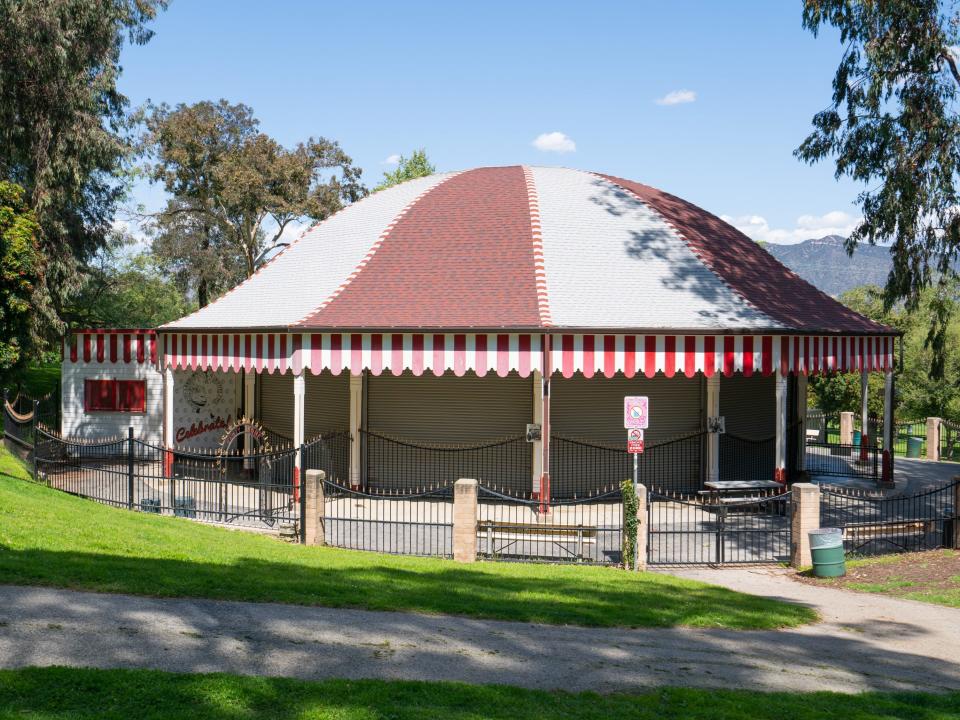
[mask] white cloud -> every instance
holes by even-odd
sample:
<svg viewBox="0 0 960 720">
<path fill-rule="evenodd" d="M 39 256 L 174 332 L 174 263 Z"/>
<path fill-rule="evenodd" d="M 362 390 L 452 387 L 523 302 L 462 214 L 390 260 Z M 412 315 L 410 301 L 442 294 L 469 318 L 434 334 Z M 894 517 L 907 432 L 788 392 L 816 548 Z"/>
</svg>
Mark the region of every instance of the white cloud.
<svg viewBox="0 0 960 720">
<path fill-rule="evenodd" d="M 860 217 L 855 217 L 843 211 L 835 210 L 819 216 L 813 215 L 802 215 L 797 218 L 793 228 L 772 228 L 764 217 L 757 215 L 748 215 L 733 217 L 724 215 L 720 218 L 729 223 L 754 240 L 785 244 L 793 244 L 809 239 L 815 239 L 830 235 L 848 236 L 861 221 Z"/>
<path fill-rule="evenodd" d="M 695 102 L 696 98 L 696 92 L 684 89 L 685 90 L 675 90 L 668 93 L 664 96 L 653 101 L 658 105 L 669 106 Z"/>
<path fill-rule="evenodd" d="M 401 157 L 399 154 L 390 154 L 383 162 L 383 164 L 391 165 L 395 165 L 399 164 Z"/>
<path fill-rule="evenodd" d="M 531 144 L 537 149 L 544 152 L 568 153 L 576 151 L 576 145 L 572 138 L 561 132 L 560 131 L 540 134 Z"/>
</svg>

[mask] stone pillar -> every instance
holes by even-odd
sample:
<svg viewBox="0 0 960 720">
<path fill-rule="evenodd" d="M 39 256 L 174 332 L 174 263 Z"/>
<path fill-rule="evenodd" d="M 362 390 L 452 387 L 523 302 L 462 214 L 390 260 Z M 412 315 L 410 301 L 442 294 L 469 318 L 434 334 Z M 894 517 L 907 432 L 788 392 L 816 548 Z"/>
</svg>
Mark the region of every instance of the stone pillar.
<svg viewBox="0 0 960 720">
<path fill-rule="evenodd" d="M 455 561 L 463 563 L 475 562 L 477 554 L 477 504 L 478 484 L 476 479 L 458 479 L 454 485 L 453 512 L 453 557 Z"/>
<path fill-rule="evenodd" d="M 926 459 L 936 461 L 940 461 L 940 446 L 941 418 L 933 417 L 928 417 L 926 421 Z"/>
<path fill-rule="evenodd" d="M 707 432 L 707 458 L 706 481 L 719 481 L 719 433 L 713 432 Z M 706 411 L 707 419 L 720 416 L 720 373 L 715 373 L 706 379 Z"/>
<path fill-rule="evenodd" d="M 325 545 L 324 508 L 324 488 L 325 472 L 321 470 L 306 470 L 304 488 L 304 516 L 302 520 L 304 527 L 303 536 L 305 545 Z"/>
<path fill-rule="evenodd" d="M 293 443 L 295 450 L 293 476 L 294 500 L 299 501 L 301 471 L 302 465 L 301 448 L 304 441 L 304 415 L 305 393 L 305 378 L 302 371 L 294 376 L 293 389 L 294 398 L 293 407 Z"/>
<path fill-rule="evenodd" d="M 852 446 L 853 442 L 854 420 L 854 413 L 846 411 L 840 413 L 840 445 Z"/>
<path fill-rule="evenodd" d="M 638 484 L 636 488 L 637 502 L 637 536 L 635 540 L 636 554 L 635 571 L 641 571 L 646 570 L 647 564 L 648 520 L 648 493 L 645 484 Z"/>
<path fill-rule="evenodd" d="M 808 533 L 820 528 L 820 505 L 821 495 L 819 486 L 809 483 L 796 483 L 791 487 L 792 501 L 794 505 L 792 520 L 792 541 L 791 564 L 794 568 L 804 568 L 812 565 L 812 559 Z"/>
<path fill-rule="evenodd" d="M 363 411 L 363 376 L 351 374 L 349 386 L 350 391 L 349 416 L 351 438 L 350 469 L 350 484 L 352 488 L 359 488 L 361 484 L 361 434 Z"/>
<path fill-rule="evenodd" d="M 788 379 L 778 367 L 775 381 L 776 403 L 775 464 L 774 481 L 786 484 L 788 417 Z"/>
<path fill-rule="evenodd" d="M 174 373 L 172 367 L 165 367 L 163 375 L 163 406 L 162 413 L 163 417 L 162 436 L 164 449 L 164 477 L 171 478 L 173 470 L 173 449 L 175 445 L 174 424 L 174 390 L 175 386 Z"/>
<path fill-rule="evenodd" d="M 533 408 L 533 416 L 531 422 L 541 426 L 541 439 L 531 443 L 532 460 L 531 465 L 531 490 L 535 498 L 540 496 L 543 467 L 543 442 L 542 438 L 543 418 L 543 377 L 540 370 L 534 370 L 532 374 Z"/>
</svg>

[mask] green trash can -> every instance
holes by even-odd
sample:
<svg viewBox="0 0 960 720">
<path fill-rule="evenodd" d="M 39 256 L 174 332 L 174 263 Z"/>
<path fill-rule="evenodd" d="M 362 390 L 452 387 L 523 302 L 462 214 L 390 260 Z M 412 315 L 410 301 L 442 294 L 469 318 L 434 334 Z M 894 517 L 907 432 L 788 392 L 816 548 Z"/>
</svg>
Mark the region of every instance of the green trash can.
<svg viewBox="0 0 960 720">
<path fill-rule="evenodd" d="M 907 458 L 920 458 L 922 453 L 922 447 L 924 440 L 924 438 L 913 436 L 907 436 Z"/>
<path fill-rule="evenodd" d="M 814 576 L 823 578 L 838 577 L 845 575 L 845 557 L 843 545 L 843 531 L 839 528 L 820 528 L 808 534 L 810 541 Z"/>
<path fill-rule="evenodd" d="M 862 432 L 859 430 L 853 430 L 853 436 L 852 440 L 853 442 L 853 446 L 858 447 L 861 445 L 862 437 Z"/>
</svg>

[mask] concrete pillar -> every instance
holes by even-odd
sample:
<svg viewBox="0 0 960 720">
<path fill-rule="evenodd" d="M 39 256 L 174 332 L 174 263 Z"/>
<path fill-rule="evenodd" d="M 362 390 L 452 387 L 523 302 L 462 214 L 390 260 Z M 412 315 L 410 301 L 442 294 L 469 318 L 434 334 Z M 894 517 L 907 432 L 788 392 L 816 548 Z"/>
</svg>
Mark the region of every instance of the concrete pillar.
<svg viewBox="0 0 960 720">
<path fill-rule="evenodd" d="M 476 479 L 458 479 L 454 485 L 453 512 L 453 557 L 455 561 L 463 563 L 475 562 L 477 554 L 477 502 L 478 484 Z"/>
<path fill-rule="evenodd" d="M 325 471 L 313 469 L 305 471 L 304 502 L 303 532 L 304 544 L 309 545 L 325 545 L 324 508 L 324 489 Z"/>
<path fill-rule="evenodd" d="M 531 490 L 535 498 L 540 496 L 541 484 L 543 469 L 543 442 L 542 438 L 543 416 L 543 377 L 541 371 L 535 369 L 532 374 L 533 406 L 533 417 L 531 422 L 541 426 L 541 440 L 535 441 L 531 443 L 532 460 L 531 465 Z"/>
<path fill-rule="evenodd" d="M 293 444 L 295 449 L 293 477 L 294 497 L 295 501 L 299 500 L 300 483 L 302 463 L 301 450 L 304 440 L 304 415 L 305 393 L 305 378 L 302 372 L 294 376 L 293 389 L 294 398 L 293 407 Z"/>
<path fill-rule="evenodd" d="M 881 481 L 884 485 L 893 483 L 893 449 L 894 427 L 894 377 L 893 370 L 891 369 L 885 372 L 883 429 Z"/>
<path fill-rule="evenodd" d="M 359 488 L 361 484 L 361 436 L 363 409 L 363 375 L 350 375 L 350 400 L 349 404 L 351 443 L 350 466 L 350 483 L 352 488 Z"/>
<path fill-rule="evenodd" d="M 706 477 L 707 481 L 716 481 L 720 479 L 719 472 L 719 434 L 715 432 L 707 432 L 707 460 Z M 718 372 L 706 379 L 706 411 L 707 419 L 720 416 L 720 376 Z"/>
<path fill-rule="evenodd" d="M 840 412 L 840 445 L 852 446 L 853 442 L 854 422 L 854 413 L 848 411 Z"/>
<path fill-rule="evenodd" d="M 794 568 L 804 568 L 812 565 L 812 559 L 808 533 L 820 528 L 820 505 L 821 495 L 819 486 L 809 483 L 795 483 L 791 489 L 792 501 L 794 505 L 792 520 L 792 541 L 791 564 Z"/>
<path fill-rule="evenodd" d="M 164 477 L 172 477 L 173 465 L 173 455 L 172 450 L 176 442 L 174 432 L 174 391 L 175 387 L 174 374 L 172 367 L 166 367 L 163 374 L 163 414 L 162 437 L 165 450 L 164 455 Z"/>
<path fill-rule="evenodd" d="M 787 461 L 788 405 L 788 379 L 778 367 L 775 383 L 776 400 L 775 467 L 774 481 L 786 484 L 787 479 L 786 475 Z"/>
<path fill-rule="evenodd" d="M 636 554 L 634 569 L 638 571 L 646 570 L 647 564 L 648 520 L 648 494 L 646 486 L 641 483 L 636 486 L 637 504 L 637 511 L 636 515 L 637 523 L 637 536 L 635 540 Z"/>
<path fill-rule="evenodd" d="M 936 461 L 940 461 L 940 446 L 941 418 L 933 417 L 928 417 L 926 421 L 926 459 Z"/>
<path fill-rule="evenodd" d="M 797 415 L 796 419 L 797 447 L 796 467 L 798 472 L 805 472 L 806 451 L 808 384 L 808 379 L 806 375 L 800 374 L 797 378 L 797 401 L 796 405 Z M 827 422 L 823 422 L 824 428 Z"/>
</svg>

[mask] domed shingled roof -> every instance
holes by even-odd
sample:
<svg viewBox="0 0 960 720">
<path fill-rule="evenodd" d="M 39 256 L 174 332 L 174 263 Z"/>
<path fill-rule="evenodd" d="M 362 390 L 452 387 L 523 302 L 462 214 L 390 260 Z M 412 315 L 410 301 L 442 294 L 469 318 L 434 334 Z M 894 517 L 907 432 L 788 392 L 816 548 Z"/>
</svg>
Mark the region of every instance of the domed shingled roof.
<svg viewBox="0 0 960 720">
<path fill-rule="evenodd" d="M 207 307 L 166 326 L 164 330 L 306 330 L 471 329 L 659 331 L 730 333 L 893 334 L 893 330 L 855 313 L 798 277 L 738 230 L 701 208 L 658 189 L 612 176 L 562 168 L 513 166 L 434 174 L 372 194 L 313 227 L 250 278 Z"/>
</svg>

